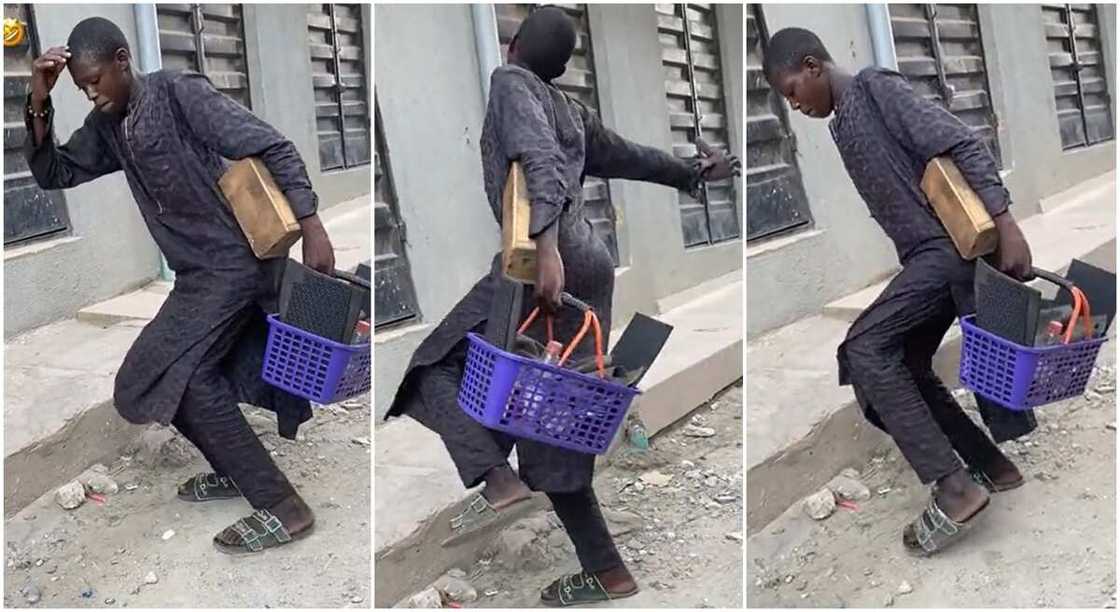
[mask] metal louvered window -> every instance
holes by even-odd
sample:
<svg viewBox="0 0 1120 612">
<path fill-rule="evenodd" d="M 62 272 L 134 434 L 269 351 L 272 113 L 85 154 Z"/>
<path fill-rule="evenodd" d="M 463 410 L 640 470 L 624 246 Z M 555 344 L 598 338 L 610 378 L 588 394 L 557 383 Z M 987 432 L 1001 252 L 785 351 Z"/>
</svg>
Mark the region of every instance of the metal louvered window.
<svg viewBox="0 0 1120 612">
<path fill-rule="evenodd" d="M 987 145 L 998 165 L 1002 166 L 998 137 L 998 119 L 993 111 L 977 8 L 974 4 L 890 4 L 889 8 L 899 70 L 908 78 L 918 94 L 938 102 L 970 127 Z"/>
<path fill-rule="evenodd" d="M 69 220 L 62 191 L 43 191 L 37 184 L 29 169 L 23 151 L 23 146 L 27 135 L 24 116 L 33 60 L 40 52 L 32 4 L 4 4 L 4 17 L 18 19 L 24 26 L 25 36 L 22 44 L 12 47 L 4 46 L 3 84 L 4 88 L 4 181 L 3 186 L 4 208 L 4 245 L 8 246 L 65 232 L 69 229 Z"/>
<path fill-rule="evenodd" d="M 379 329 L 389 325 L 404 322 L 415 318 L 418 313 L 414 288 L 405 250 L 405 229 L 399 213 L 396 195 L 391 176 L 391 167 L 386 156 L 379 111 L 376 111 L 375 136 L 375 198 L 374 217 L 375 235 L 374 243 L 375 265 L 375 328 Z"/>
<path fill-rule="evenodd" d="M 192 70 L 208 76 L 218 90 L 233 98 L 247 108 L 251 108 L 242 8 L 240 4 L 157 4 L 157 10 L 162 68 L 166 69 Z"/>
<path fill-rule="evenodd" d="M 796 140 L 789 127 L 785 104 L 781 97 L 771 90 L 763 74 L 763 62 L 768 36 L 760 5 L 747 5 L 746 24 L 746 98 L 747 115 L 746 132 L 747 154 L 746 167 L 747 241 L 755 240 L 808 225 L 812 220 L 806 196 L 796 159 Z"/>
<path fill-rule="evenodd" d="M 662 48 L 662 60 L 674 153 L 680 157 L 694 157 L 697 152 L 694 139 L 700 135 L 714 148 L 729 152 L 729 133 L 724 93 L 715 6 L 708 4 L 657 4 L 655 8 L 658 19 L 658 33 Z M 737 238 L 740 234 L 739 217 L 735 201 L 733 180 L 703 184 L 698 200 L 683 192 L 678 196 L 685 247 L 708 245 Z"/>
<path fill-rule="evenodd" d="M 370 164 L 370 118 L 366 80 L 365 52 L 361 4 L 322 4 L 311 6 L 307 19 L 321 169 L 325 171 L 351 168 Z"/>
<path fill-rule="evenodd" d="M 555 85 L 566 94 L 582 103 L 599 116 L 599 103 L 588 16 L 585 5 L 561 5 L 575 23 L 577 30 L 577 43 L 564 75 L 554 81 Z M 608 182 L 594 177 L 587 177 L 584 183 L 583 192 L 586 210 L 595 232 L 607 245 L 616 266 L 619 262 L 616 232 L 616 214 L 611 199 Z M 536 5 L 528 4 L 494 4 L 503 56 L 508 57 L 508 45 L 516 33 L 520 24 Z"/>
<path fill-rule="evenodd" d="M 1115 138 L 1110 108 L 1111 104 L 1106 75 L 1108 70 L 1099 31 L 1099 23 L 1095 5 L 1045 5 L 1041 8 L 1057 109 L 1059 130 L 1063 149 L 1084 147 Z"/>
</svg>

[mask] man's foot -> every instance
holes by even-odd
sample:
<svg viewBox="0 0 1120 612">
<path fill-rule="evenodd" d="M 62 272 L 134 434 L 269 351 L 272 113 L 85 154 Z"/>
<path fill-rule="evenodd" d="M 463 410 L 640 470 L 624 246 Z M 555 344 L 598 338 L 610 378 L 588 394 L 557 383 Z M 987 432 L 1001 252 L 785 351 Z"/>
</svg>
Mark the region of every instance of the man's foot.
<svg viewBox="0 0 1120 612">
<path fill-rule="evenodd" d="M 991 482 L 994 490 L 1001 491 L 1021 485 L 1024 480 L 1022 473 L 1012 461 L 1001 453 L 997 453 L 991 460 L 984 465 L 978 466 L 987 480 Z"/>
<path fill-rule="evenodd" d="M 607 601 L 629 597 L 634 595 L 640 590 L 624 566 L 605 572 L 591 573 L 584 571 L 557 579 L 541 591 L 541 600 L 544 604 L 552 606 L 570 606 Z"/>
<path fill-rule="evenodd" d="M 296 493 L 270 508 L 259 510 L 228 527 L 214 537 L 214 546 L 222 552 L 235 555 L 256 553 L 302 539 L 313 531 L 314 515 L 311 509 Z"/>
<path fill-rule="evenodd" d="M 242 496 L 234 482 L 227 477 L 214 473 L 199 473 L 180 485 L 177 492 L 177 497 L 181 500 L 191 502 L 198 502 L 238 498 Z"/>
<path fill-rule="evenodd" d="M 530 498 L 533 492 L 519 478 L 509 465 L 504 465 L 489 469 L 484 477 L 485 486 L 481 494 L 494 510 L 500 510 L 516 503 Z"/>
<path fill-rule="evenodd" d="M 959 523 L 965 522 L 973 516 L 987 504 L 989 499 L 988 491 L 974 481 L 966 470 L 962 468 L 938 480 L 935 490 L 934 498 L 938 507 L 952 520 Z"/>
</svg>

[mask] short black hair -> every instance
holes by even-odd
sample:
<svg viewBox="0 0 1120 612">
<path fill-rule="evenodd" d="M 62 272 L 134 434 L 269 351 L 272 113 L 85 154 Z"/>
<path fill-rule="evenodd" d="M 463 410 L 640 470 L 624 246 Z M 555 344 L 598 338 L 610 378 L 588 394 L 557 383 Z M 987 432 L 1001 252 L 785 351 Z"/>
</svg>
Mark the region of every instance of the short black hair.
<svg viewBox="0 0 1120 612">
<path fill-rule="evenodd" d="M 817 35 L 810 31 L 802 28 L 791 27 L 783 29 L 771 36 L 766 46 L 763 70 L 765 78 L 769 80 L 784 72 L 798 71 L 806 56 L 812 56 L 822 61 L 833 62 L 832 58 Z"/>
<path fill-rule="evenodd" d="M 72 58 L 76 59 L 80 57 L 100 62 L 112 60 L 117 50 L 122 48 L 129 50 L 127 39 L 119 27 L 107 19 L 100 17 L 92 17 L 79 22 L 72 31 L 67 42 Z"/>
</svg>

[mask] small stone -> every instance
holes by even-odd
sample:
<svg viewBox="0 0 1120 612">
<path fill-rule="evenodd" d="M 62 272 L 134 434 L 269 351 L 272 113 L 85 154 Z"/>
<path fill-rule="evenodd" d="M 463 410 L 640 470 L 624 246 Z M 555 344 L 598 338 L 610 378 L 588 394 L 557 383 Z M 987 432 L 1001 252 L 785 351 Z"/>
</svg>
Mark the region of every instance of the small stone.
<svg viewBox="0 0 1120 612">
<path fill-rule="evenodd" d="M 34 584 L 28 581 L 20 590 L 21 594 L 29 604 L 35 604 L 41 601 L 42 597 L 41 590 Z"/>
<path fill-rule="evenodd" d="M 116 602 L 115 598 L 106 598 L 104 602 L 107 605 L 114 605 Z"/>
<path fill-rule="evenodd" d="M 41 567 L 45 562 L 45 560 L 43 559 L 39 559 L 35 562 L 35 566 L 37 567 Z"/>
<path fill-rule="evenodd" d="M 445 596 L 447 601 L 462 603 L 470 603 L 478 600 L 478 594 L 474 587 L 466 580 L 445 575 L 436 581 L 432 586 Z"/>
<path fill-rule="evenodd" d="M 640 493 L 645 491 L 645 486 L 642 482 L 638 481 L 633 484 L 633 488 L 636 492 Z"/>
<path fill-rule="evenodd" d="M 725 538 L 734 542 L 741 543 L 745 540 L 742 532 L 730 532 L 725 534 Z"/>
<path fill-rule="evenodd" d="M 913 588 L 910 583 L 906 581 L 902 581 L 899 585 L 897 591 L 899 594 L 904 595 L 909 594 L 913 592 Z"/>
<path fill-rule="evenodd" d="M 501 592 L 496 589 L 487 589 L 483 594 L 487 597 L 492 597 L 496 596 Z"/>
<path fill-rule="evenodd" d="M 864 576 L 870 576 L 874 573 L 872 568 L 865 568 L 864 573 L 863 571 Z"/>
<path fill-rule="evenodd" d="M 717 431 L 713 428 L 700 426 L 693 424 L 688 424 L 683 431 L 684 435 L 689 437 L 706 438 L 714 437 Z"/>
<path fill-rule="evenodd" d="M 1116 421 L 1106 424 L 1106 429 L 1107 429 L 1114 431 L 1117 429 Z"/>
<path fill-rule="evenodd" d="M 803 508 L 806 514 L 811 518 L 815 520 L 823 520 L 829 517 L 834 511 L 836 507 L 836 501 L 833 493 L 830 489 L 826 488 L 804 499 L 803 504 Z"/>
<path fill-rule="evenodd" d="M 865 501 L 871 499 L 871 493 L 868 487 L 858 480 L 842 474 L 831 480 L 827 486 L 838 498 L 854 501 Z"/>
<path fill-rule="evenodd" d="M 784 582 L 787 584 L 791 584 L 793 581 L 795 577 L 792 575 L 788 575 L 784 578 Z"/>
<path fill-rule="evenodd" d="M 736 502 L 739 498 L 733 494 L 728 493 L 724 494 L 718 495 L 713 498 L 717 503 L 722 504 L 728 504 Z"/>
<path fill-rule="evenodd" d="M 885 599 L 884 603 L 884 607 L 893 607 L 894 603 L 895 603 L 893 594 L 888 594 Z"/>
<path fill-rule="evenodd" d="M 58 505 L 65 509 L 70 510 L 76 509 L 84 503 L 85 499 L 85 488 L 79 481 L 73 481 L 56 490 L 56 501 Z"/>
<path fill-rule="evenodd" d="M 714 476 L 710 476 L 705 479 L 704 483 L 706 487 L 713 488 L 718 487 L 722 484 L 718 477 Z"/>
<path fill-rule="evenodd" d="M 92 598 L 94 594 L 94 590 L 89 584 L 83 586 L 80 592 L 80 596 L 87 599 Z"/>
<path fill-rule="evenodd" d="M 662 487 L 667 486 L 673 478 L 673 474 L 667 474 L 654 470 L 642 474 L 639 478 L 641 482 L 651 486 Z"/>
<path fill-rule="evenodd" d="M 682 460 L 680 463 L 681 466 L 688 469 L 695 468 L 695 463 L 689 460 Z"/>
<path fill-rule="evenodd" d="M 174 537 L 177 533 L 172 529 L 168 529 L 161 536 L 162 540 L 167 541 Z"/>
<path fill-rule="evenodd" d="M 351 604 L 361 604 L 364 600 L 363 596 L 358 595 L 354 595 L 350 600 Z"/>
<path fill-rule="evenodd" d="M 104 466 L 96 465 L 85 473 L 79 479 L 90 492 L 103 495 L 109 495 L 116 494 L 119 490 L 119 486 L 117 482 L 107 474 L 107 470 Z"/>
<path fill-rule="evenodd" d="M 154 571 L 150 571 L 144 578 L 144 584 L 151 585 L 157 584 L 160 580 Z"/>
<path fill-rule="evenodd" d="M 131 484 L 126 484 L 124 488 L 125 488 L 126 491 L 133 491 L 138 489 L 139 485 L 135 483 L 129 483 Z"/>
<path fill-rule="evenodd" d="M 353 444 L 368 448 L 371 446 L 371 441 L 366 437 L 355 437 L 350 440 Z"/>
<path fill-rule="evenodd" d="M 844 477 L 858 480 L 860 477 L 859 471 L 854 468 L 846 468 L 840 472 L 839 475 Z"/>
<path fill-rule="evenodd" d="M 881 496 L 884 496 L 888 494 L 892 491 L 892 487 L 882 487 L 877 490 L 877 494 Z"/>
<path fill-rule="evenodd" d="M 703 474 L 701 470 L 689 470 L 684 473 L 684 477 L 689 480 L 699 480 L 703 478 Z"/>
</svg>

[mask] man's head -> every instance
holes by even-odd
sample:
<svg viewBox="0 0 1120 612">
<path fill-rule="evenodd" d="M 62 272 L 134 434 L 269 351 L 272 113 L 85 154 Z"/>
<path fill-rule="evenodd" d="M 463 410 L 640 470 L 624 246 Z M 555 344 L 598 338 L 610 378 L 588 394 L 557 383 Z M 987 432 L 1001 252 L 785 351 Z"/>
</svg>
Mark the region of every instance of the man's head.
<svg viewBox="0 0 1120 612">
<path fill-rule="evenodd" d="M 95 17 L 82 20 L 72 31 L 66 44 L 71 54 L 68 66 L 73 80 L 77 86 L 95 106 L 98 111 L 111 114 L 122 114 L 126 109 L 132 87 L 131 58 L 128 43 L 123 33 L 115 24 L 104 18 Z"/>
<path fill-rule="evenodd" d="M 545 6 L 535 10 L 522 22 L 516 35 L 510 43 L 509 52 L 510 61 L 528 68 L 543 80 L 548 82 L 562 75 L 575 47 L 576 41 L 575 27 L 571 19 L 559 7 Z"/>
<path fill-rule="evenodd" d="M 766 48 L 766 55 L 763 68 L 765 77 L 772 88 L 789 101 L 791 107 L 811 117 L 824 118 L 831 114 L 834 108 L 830 76 L 832 58 L 818 37 L 810 31 L 800 28 L 787 28 L 779 31 L 771 37 Z"/>
</svg>

